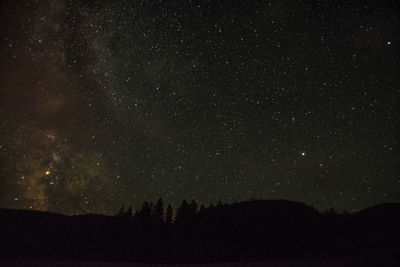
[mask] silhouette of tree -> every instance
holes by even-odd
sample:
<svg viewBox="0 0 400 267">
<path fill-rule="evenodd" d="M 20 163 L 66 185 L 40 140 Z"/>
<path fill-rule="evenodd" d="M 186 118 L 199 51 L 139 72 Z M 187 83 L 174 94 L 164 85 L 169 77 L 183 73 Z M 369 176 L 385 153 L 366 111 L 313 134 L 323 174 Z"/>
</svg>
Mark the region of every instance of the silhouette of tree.
<svg viewBox="0 0 400 267">
<path fill-rule="evenodd" d="M 123 217 L 125 212 L 125 208 L 123 204 L 116 215 L 118 217 Z"/>
<path fill-rule="evenodd" d="M 125 213 L 124 212 L 124 217 L 131 218 L 132 216 L 132 212 L 133 214 L 132 210 L 132 206 L 129 206 L 129 207 Z"/>
<path fill-rule="evenodd" d="M 176 212 L 175 221 L 180 222 L 180 221 L 184 221 L 187 217 L 189 209 L 189 206 L 186 200 L 183 200 L 182 204 L 181 205 L 177 210 Z"/>
<path fill-rule="evenodd" d="M 201 204 L 199 210 L 199 212 L 201 212 L 205 210 L 205 208 L 204 204 Z"/>
<path fill-rule="evenodd" d="M 194 199 L 189 205 L 188 208 L 188 214 L 190 217 L 194 216 L 197 212 L 198 208 L 198 205 Z"/>
<path fill-rule="evenodd" d="M 332 216 L 337 214 L 335 210 L 332 208 L 330 208 L 326 210 L 322 213 L 325 215 L 327 215 Z"/>
<path fill-rule="evenodd" d="M 138 209 L 134 212 L 133 216 L 134 218 L 138 218 L 140 215 L 140 209 Z"/>
<path fill-rule="evenodd" d="M 151 216 L 152 204 L 149 204 L 149 202 L 145 201 L 142 206 L 140 210 L 135 217 L 139 222 L 140 223 L 146 226 L 150 225 L 151 221 Z"/>
<path fill-rule="evenodd" d="M 152 215 L 153 223 L 156 225 L 160 225 L 164 223 L 164 213 L 163 202 L 162 198 L 159 198 L 155 206 L 153 206 Z"/>
<path fill-rule="evenodd" d="M 173 209 L 171 205 L 169 204 L 166 210 L 165 219 L 165 223 L 167 224 L 171 224 L 173 220 Z"/>
</svg>

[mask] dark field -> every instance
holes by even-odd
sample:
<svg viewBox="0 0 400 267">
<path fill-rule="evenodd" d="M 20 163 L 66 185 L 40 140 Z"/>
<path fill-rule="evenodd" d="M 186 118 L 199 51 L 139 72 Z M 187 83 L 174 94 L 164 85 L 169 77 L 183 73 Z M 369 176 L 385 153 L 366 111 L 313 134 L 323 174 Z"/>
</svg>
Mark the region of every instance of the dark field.
<svg viewBox="0 0 400 267">
<path fill-rule="evenodd" d="M 291 266 L 300 267 L 333 267 L 340 266 L 344 267 L 363 266 L 399 266 L 399 260 L 394 257 L 384 258 L 380 256 L 367 256 L 363 257 L 359 257 L 335 259 L 315 260 L 277 260 L 254 262 L 240 262 L 234 263 L 230 262 L 222 263 L 187 264 L 161 264 L 139 263 L 95 262 L 44 262 L 36 261 L 14 262 L 3 262 L 4 266 L 17 267 L 67 267 L 71 266 L 82 267 L 140 267 L 165 267 L 169 266 L 178 267 L 254 267 L 287 267 Z"/>
</svg>

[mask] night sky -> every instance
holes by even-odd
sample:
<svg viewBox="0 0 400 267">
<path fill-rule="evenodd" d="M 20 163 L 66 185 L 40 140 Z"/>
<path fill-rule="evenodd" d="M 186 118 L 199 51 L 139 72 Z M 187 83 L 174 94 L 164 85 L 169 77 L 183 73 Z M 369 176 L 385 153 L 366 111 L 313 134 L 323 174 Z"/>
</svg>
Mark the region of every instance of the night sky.
<svg viewBox="0 0 400 267">
<path fill-rule="evenodd" d="M 321 210 L 332 207 L 338 210 L 356 211 L 382 202 L 400 201 L 399 106 L 399 71 L 400 11 L 395 1 L 230 1 L 226 0 L 158 1 L 133 0 L 103 1 L 74 1 L 61 0 L 19 1 L 1 1 L 0 25 L 0 207 L 49 211 L 70 214 L 96 213 L 115 214 L 123 203 L 138 208 L 144 200 L 155 201 L 159 196 L 176 207 L 184 198 L 206 204 L 221 202 L 228 203 L 252 199 L 286 199 L 304 202 Z"/>
</svg>

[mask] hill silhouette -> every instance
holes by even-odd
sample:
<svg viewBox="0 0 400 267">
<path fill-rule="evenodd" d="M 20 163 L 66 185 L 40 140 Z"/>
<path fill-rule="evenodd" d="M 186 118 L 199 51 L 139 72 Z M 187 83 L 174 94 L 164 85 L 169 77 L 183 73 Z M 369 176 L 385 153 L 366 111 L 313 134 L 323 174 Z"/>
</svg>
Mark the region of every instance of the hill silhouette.
<svg viewBox="0 0 400 267">
<path fill-rule="evenodd" d="M 0 260 L 89 260 L 175 263 L 253 261 L 276 259 L 332 258 L 369 255 L 398 255 L 400 251 L 400 203 L 380 204 L 353 214 L 337 214 L 333 211 L 321 213 L 303 203 L 281 200 L 257 200 L 232 204 L 198 208 L 196 201 L 188 204 L 185 200 L 177 210 L 174 222 L 166 219 L 161 199 L 157 204 L 147 203 L 133 215 L 131 209 L 125 212 L 123 208 L 117 216 L 88 215 L 70 216 L 34 211 L 0 209 Z"/>
</svg>

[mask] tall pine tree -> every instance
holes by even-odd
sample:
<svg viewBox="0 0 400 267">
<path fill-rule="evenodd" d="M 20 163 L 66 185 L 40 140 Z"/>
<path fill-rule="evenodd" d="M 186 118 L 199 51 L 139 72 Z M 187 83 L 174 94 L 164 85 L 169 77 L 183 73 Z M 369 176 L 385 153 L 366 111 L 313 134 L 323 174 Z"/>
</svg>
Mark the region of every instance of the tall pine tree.
<svg viewBox="0 0 400 267">
<path fill-rule="evenodd" d="M 163 201 L 161 197 L 160 197 L 157 202 L 153 207 L 152 214 L 153 223 L 156 225 L 160 225 L 164 223 L 164 214 Z"/>
<path fill-rule="evenodd" d="M 166 224 L 171 224 L 173 220 L 173 209 L 171 205 L 172 204 L 169 204 L 166 210 L 165 221 Z"/>
</svg>

